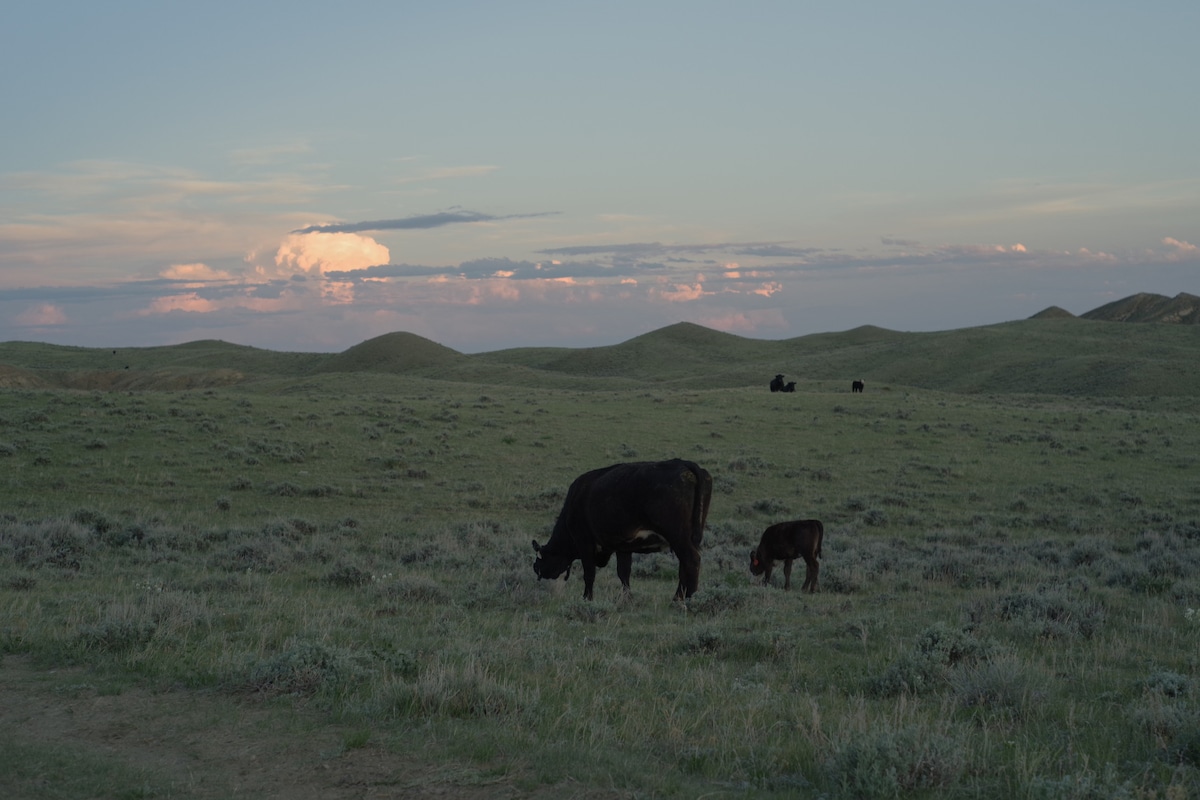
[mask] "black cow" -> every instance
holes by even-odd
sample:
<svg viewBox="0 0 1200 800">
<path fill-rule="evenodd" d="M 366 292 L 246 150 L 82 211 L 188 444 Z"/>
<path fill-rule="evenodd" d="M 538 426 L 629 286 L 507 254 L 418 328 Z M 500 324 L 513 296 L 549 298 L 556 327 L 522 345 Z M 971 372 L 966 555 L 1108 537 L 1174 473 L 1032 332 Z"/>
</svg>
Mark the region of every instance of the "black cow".
<svg viewBox="0 0 1200 800">
<path fill-rule="evenodd" d="M 777 392 L 784 391 L 784 387 L 783 374 L 778 374 L 770 381 L 770 392 Z"/>
<path fill-rule="evenodd" d="M 852 393 L 862 393 L 864 390 L 864 382 L 861 380 L 854 380 L 852 383 Z"/>
<path fill-rule="evenodd" d="M 750 568 L 752 575 L 764 575 L 763 583 L 768 586 L 776 559 L 784 561 L 785 590 L 790 590 L 790 577 L 793 560 L 802 557 L 806 565 L 806 578 L 801 591 L 818 592 L 819 561 L 823 536 L 823 525 L 820 520 L 810 519 L 785 522 L 772 525 L 764 531 L 759 546 L 751 551 Z"/>
<path fill-rule="evenodd" d="M 585 473 L 572 482 L 551 535 L 545 546 L 532 541 L 537 554 L 533 569 L 540 579 L 555 579 L 566 571 L 568 578 L 571 565 L 578 558 L 584 573 L 584 599 L 592 600 L 596 568 L 606 566 L 611 555 L 616 554 L 618 578 L 628 594 L 633 553 L 659 552 L 670 549 L 679 560 L 679 580 L 675 599 L 687 599 L 697 591 L 701 561 L 700 546 L 710 504 L 712 476 L 692 461 L 676 460 L 617 464 Z"/>
<path fill-rule="evenodd" d="M 795 382 L 793 381 L 785 384 L 781 391 L 787 393 L 795 393 Z"/>
</svg>

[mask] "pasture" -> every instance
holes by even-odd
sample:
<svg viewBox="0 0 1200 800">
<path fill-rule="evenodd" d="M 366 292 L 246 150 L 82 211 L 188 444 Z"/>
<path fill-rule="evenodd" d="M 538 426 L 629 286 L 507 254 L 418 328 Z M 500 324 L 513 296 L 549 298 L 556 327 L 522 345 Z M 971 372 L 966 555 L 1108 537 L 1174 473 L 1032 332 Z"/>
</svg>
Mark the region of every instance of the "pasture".
<svg viewBox="0 0 1200 800">
<path fill-rule="evenodd" d="M 574 797 L 763 797 L 1180 798 L 1200 795 L 1200 417 L 1193 396 L 1066 397 L 1055 394 L 964 394 L 868 379 L 865 394 L 851 394 L 848 381 L 798 379 L 796 394 L 768 393 L 769 370 L 757 385 L 702 387 L 591 374 L 536 385 L 523 371 L 513 386 L 410 374 L 312 372 L 184 389 L 9 388 L 0 393 L 0 788 L 5 797 Z M 622 597 L 613 565 L 598 572 L 595 601 L 584 601 L 577 571 L 568 583 L 536 581 L 530 539 L 546 540 L 571 480 L 598 465 L 674 457 L 695 460 L 715 478 L 698 593 L 686 604 L 671 601 L 678 573 L 670 554 L 635 556 L 631 598 Z M 763 586 L 748 573 L 748 553 L 770 523 L 811 516 L 825 522 L 820 594 Z"/>
</svg>

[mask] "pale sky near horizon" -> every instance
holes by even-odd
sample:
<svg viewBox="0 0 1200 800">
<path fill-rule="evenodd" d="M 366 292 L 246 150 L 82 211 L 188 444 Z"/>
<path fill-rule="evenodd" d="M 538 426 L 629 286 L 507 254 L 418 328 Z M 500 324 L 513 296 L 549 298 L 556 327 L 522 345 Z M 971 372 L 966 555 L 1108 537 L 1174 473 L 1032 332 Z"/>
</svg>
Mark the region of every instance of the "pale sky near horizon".
<svg viewBox="0 0 1200 800">
<path fill-rule="evenodd" d="M 6 7 L 0 37 L 0 339 L 129 348 L 213 338 L 277 350 L 340 351 L 385 332 L 409 331 L 467 353 L 521 346 L 609 345 L 682 320 L 753 338 L 779 339 L 870 324 L 897 330 L 943 330 L 1022 319 L 1054 304 L 1077 314 L 1138 292 L 1200 294 L 1200 4 L 1192 0 L 853 2 L 440 2 L 48 2 Z"/>
</svg>

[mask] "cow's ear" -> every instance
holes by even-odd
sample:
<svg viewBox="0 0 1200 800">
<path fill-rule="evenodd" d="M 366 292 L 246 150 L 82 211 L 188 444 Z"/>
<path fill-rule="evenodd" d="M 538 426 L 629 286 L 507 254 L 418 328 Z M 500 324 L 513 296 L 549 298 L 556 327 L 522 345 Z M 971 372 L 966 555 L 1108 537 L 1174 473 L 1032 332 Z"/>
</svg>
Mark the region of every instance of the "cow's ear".
<svg viewBox="0 0 1200 800">
<path fill-rule="evenodd" d="M 533 548 L 536 552 L 540 553 L 541 547 L 539 544 L 536 540 L 532 540 L 532 544 Z"/>
</svg>

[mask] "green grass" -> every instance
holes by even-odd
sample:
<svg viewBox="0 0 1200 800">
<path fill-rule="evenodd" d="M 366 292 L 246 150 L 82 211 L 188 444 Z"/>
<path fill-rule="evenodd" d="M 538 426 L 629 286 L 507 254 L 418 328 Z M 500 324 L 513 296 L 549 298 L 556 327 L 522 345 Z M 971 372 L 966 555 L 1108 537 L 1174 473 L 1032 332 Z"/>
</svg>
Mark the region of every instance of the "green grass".
<svg viewBox="0 0 1200 800">
<path fill-rule="evenodd" d="M 954 392 L 870 381 L 864 396 L 814 377 L 794 395 L 772 395 L 761 385 L 700 388 L 702 375 L 665 384 L 644 376 L 686 356 L 694 332 L 684 326 L 666 358 L 645 342 L 626 348 L 624 374 L 606 378 L 595 353 L 537 383 L 547 364 L 525 351 L 511 384 L 436 379 L 423 373 L 255 373 L 236 386 L 179 391 L 6 390 L 0 403 L 0 654 L 21 655 L 46 668 L 82 667 L 104 685 L 211 692 L 280 712 L 297 707 L 340 729 L 341 749 L 405 754 L 475 782 L 652 796 L 1009 797 L 1186 797 L 1200 786 L 1200 490 L 1196 481 L 1200 426 L 1193 395 L 1067 397 L 1051 393 Z M 622 598 L 614 571 L 601 570 L 592 604 L 581 600 L 582 584 L 536 582 L 529 540 L 545 541 L 572 478 L 604 463 L 675 457 L 691 458 L 712 471 L 715 485 L 699 592 L 687 606 L 672 602 L 676 565 L 669 555 L 635 557 L 632 599 Z M 769 523 L 798 517 L 820 517 L 827 527 L 819 595 L 756 585 L 747 571 L 748 552 Z M 718 355 L 683 372 L 736 373 L 744 342 L 701 332 Z M 863 330 L 846 334 L 846 348 L 898 348 L 910 335 Z M 964 365 L 945 344 L 928 359 Z M 65 757 L 42 748 L 31 759 Z"/>
</svg>

